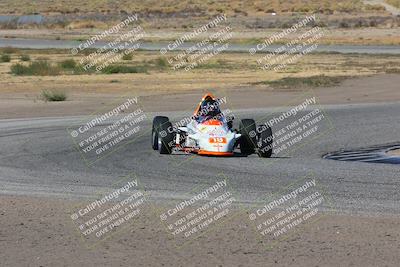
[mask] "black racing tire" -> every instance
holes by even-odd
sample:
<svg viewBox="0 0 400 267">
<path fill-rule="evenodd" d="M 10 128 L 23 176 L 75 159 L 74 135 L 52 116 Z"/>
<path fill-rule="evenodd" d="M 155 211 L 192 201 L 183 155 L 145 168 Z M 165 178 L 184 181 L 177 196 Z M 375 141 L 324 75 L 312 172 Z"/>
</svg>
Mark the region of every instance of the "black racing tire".
<svg viewBox="0 0 400 267">
<path fill-rule="evenodd" d="M 155 117 L 154 117 L 152 125 L 152 146 L 153 150 L 158 150 L 158 144 L 159 126 L 161 125 L 168 122 L 169 120 L 169 118 L 164 116 L 157 116 Z"/>
<path fill-rule="evenodd" d="M 158 150 L 160 154 L 171 154 L 173 150 L 174 142 L 174 134 L 171 130 L 173 129 L 172 124 L 172 123 L 168 121 L 160 126 L 159 130 L 160 129 L 158 137 Z"/>
<path fill-rule="evenodd" d="M 256 125 L 254 120 L 252 119 L 242 119 L 239 126 L 239 131 L 241 135 L 240 142 L 240 149 L 242 154 L 249 155 L 254 153 L 255 151 L 255 147 L 257 143 L 256 134 L 257 136 L 256 129 Z"/>
<path fill-rule="evenodd" d="M 257 154 L 261 157 L 265 158 L 269 158 L 272 156 L 273 148 L 273 136 L 271 127 L 263 125 L 264 126 L 260 126 L 258 133 L 257 150 Z"/>
<path fill-rule="evenodd" d="M 152 147 L 154 150 L 158 150 L 160 154 L 171 154 L 173 145 L 174 134 L 172 131 L 172 125 L 168 118 L 168 117 L 161 116 L 157 116 L 153 119 L 152 136 Z"/>
</svg>

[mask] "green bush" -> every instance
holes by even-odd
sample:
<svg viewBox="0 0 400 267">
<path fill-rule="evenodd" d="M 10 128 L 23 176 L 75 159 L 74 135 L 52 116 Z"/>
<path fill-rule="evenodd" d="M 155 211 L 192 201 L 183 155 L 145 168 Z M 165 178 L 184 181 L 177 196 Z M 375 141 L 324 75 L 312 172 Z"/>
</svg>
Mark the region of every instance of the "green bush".
<svg viewBox="0 0 400 267">
<path fill-rule="evenodd" d="M 73 59 L 66 59 L 68 60 L 61 61 L 59 64 L 60 67 L 64 69 L 75 69 L 77 65 L 76 61 Z"/>
<path fill-rule="evenodd" d="M 278 80 L 270 81 L 257 82 L 252 84 L 267 84 L 275 88 L 302 88 L 306 87 L 310 88 L 315 87 L 313 88 L 320 87 L 329 87 L 337 85 L 341 83 L 341 82 L 350 77 L 342 76 L 337 76 L 315 75 L 317 76 L 303 77 L 286 77 Z"/>
<path fill-rule="evenodd" d="M 160 68 L 164 68 L 168 67 L 168 63 L 166 59 L 162 57 L 160 57 L 156 59 L 156 66 Z"/>
<path fill-rule="evenodd" d="M 122 55 L 122 60 L 132 60 L 133 57 L 131 53 L 127 54 L 124 53 L 123 57 Z"/>
<path fill-rule="evenodd" d="M 384 71 L 389 74 L 400 74 L 400 69 L 396 68 L 384 68 Z"/>
<path fill-rule="evenodd" d="M 11 47 L 6 47 L 2 49 L 4 53 L 9 54 L 17 53 L 19 50 L 19 49 Z"/>
<path fill-rule="evenodd" d="M 77 75 L 83 74 L 87 74 L 94 73 L 94 70 L 93 69 L 89 69 L 85 70 L 82 65 L 78 64 L 72 69 L 69 70 L 72 70 L 72 74 Z"/>
<path fill-rule="evenodd" d="M 19 63 L 11 65 L 11 73 L 17 75 L 29 75 L 46 76 L 59 75 L 61 70 L 57 67 L 52 65 L 46 61 L 34 61 L 36 62 L 32 62 L 27 66 Z"/>
<path fill-rule="evenodd" d="M 67 96 L 65 92 L 54 90 L 43 90 L 41 94 L 41 96 L 43 100 L 52 102 L 57 101 L 65 101 L 67 98 Z"/>
<path fill-rule="evenodd" d="M 126 73 L 147 73 L 147 68 L 143 66 L 134 66 L 116 65 L 109 65 L 101 70 L 102 73 L 107 74 Z"/>
<path fill-rule="evenodd" d="M 30 75 L 26 73 L 28 73 L 28 67 L 23 65 L 19 63 L 15 64 L 14 63 L 11 67 L 11 73 L 17 75 Z"/>
<path fill-rule="evenodd" d="M 9 55 L 5 54 L 3 54 L 2 56 L 1 54 L 0 61 L 3 62 L 10 62 L 11 61 L 11 57 Z"/>
<path fill-rule="evenodd" d="M 350 27 L 349 23 L 345 22 L 346 21 L 342 21 L 339 23 L 339 27 L 342 28 L 349 28 Z"/>
<path fill-rule="evenodd" d="M 30 56 L 28 55 L 23 54 L 25 55 L 21 55 L 20 59 L 22 60 L 20 61 L 30 61 Z"/>
</svg>

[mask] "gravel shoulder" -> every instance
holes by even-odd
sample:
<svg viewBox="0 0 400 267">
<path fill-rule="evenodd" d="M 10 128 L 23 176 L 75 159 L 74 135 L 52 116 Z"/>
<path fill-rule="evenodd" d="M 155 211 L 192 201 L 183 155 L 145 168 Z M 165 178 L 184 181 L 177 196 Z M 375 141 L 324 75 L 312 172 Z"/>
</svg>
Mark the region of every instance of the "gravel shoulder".
<svg viewBox="0 0 400 267">
<path fill-rule="evenodd" d="M 64 102 L 44 102 L 35 98 L 36 91 L 27 89 L 26 87 L 10 89 L 6 91 L 0 90 L 0 119 L 65 116 L 88 115 L 106 107 L 106 103 L 117 101 L 124 95 L 129 96 L 139 96 L 141 105 L 148 111 L 173 111 L 192 110 L 194 103 L 198 102 L 203 92 L 210 91 L 220 97 L 227 96 L 230 104 L 234 107 L 240 109 L 273 107 L 287 105 L 290 100 L 300 97 L 311 90 L 306 88 L 294 89 L 276 89 L 261 85 L 254 86 L 248 85 L 235 86 L 225 85 L 220 87 L 215 85 L 221 82 L 217 80 L 214 85 L 210 85 L 209 90 L 197 88 L 193 89 L 189 86 L 184 89 L 176 89 L 168 87 L 163 89 L 141 90 L 129 87 L 116 88 L 107 92 L 106 88 L 98 87 L 92 90 L 81 90 L 77 88 L 69 94 L 70 98 Z M 395 102 L 400 101 L 400 93 L 398 89 L 400 82 L 400 74 L 381 74 L 346 80 L 337 86 L 326 88 L 322 87 L 313 89 L 314 94 L 318 97 L 320 104 L 350 104 Z M 208 86 L 208 80 L 203 86 Z"/>
<path fill-rule="evenodd" d="M 398 266 L 400 247 L 398 241 L 400 237 L 398 218 L 388 217 L 372 217 L 339 215 L 328 213 L 319 220 L 300 229 L 284 241 L 280 241 L 271 249 L 266 248 L 267 243 L 259 240 L 255 231 L 249 225 L 241 210 L 233 211 L 241 214 L 231 221 L 204 235 L 188 245 L 176 250 L 176 242 L 159 223 L 158 217 L 151 211 L 146 211 L 125 229 L 92 249 L 88 249 L 78 237 L 68 213 L 71 206 L 78 203 L 69 200 L 25 197 L 17 197 L 1 196 L 0 245 L 0 255 L 5 266 L 101 266 L 107 265 L 121 266 L 289 266 Z"/>
</svg>

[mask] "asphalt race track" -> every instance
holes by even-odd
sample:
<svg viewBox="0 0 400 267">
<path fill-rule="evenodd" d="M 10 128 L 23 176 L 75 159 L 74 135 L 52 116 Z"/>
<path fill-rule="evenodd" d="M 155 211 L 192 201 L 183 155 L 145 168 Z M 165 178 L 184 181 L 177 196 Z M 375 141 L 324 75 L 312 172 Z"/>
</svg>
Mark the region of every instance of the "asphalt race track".
<svg viewBox="0 0 400 267">
<path fill-rule="evenodd" d="M 322 107 L 331 118 L 334 128 L 328 134 L 310 142 L 286 157 L 274 157 L 270 159 L 262 159 L 255 155 L 247 157 L 218 158 L 187 155 L 160 155 L 150 147 L 150 134 L 144 135 L 88 168 L 82 160 L 65 128 L 81 120 L 81 117 L 10 119 L 0 121 L 0 164 L 1 194 L 60 196 L 74 198 L 89 196 L 100 189 L 110 187 L 119 177 L 134 172 L 153 201 L 183 198 L 196 186 L 213 182 L 218 174 L 222 173 L 228 177 L 232 187 L 238 192 L 238 198 L 244 204 L 251 202 L 261 202 L 263 198 L 301 177 L 312 175 L 325 187 L 326 191 L 331 197 L 333 206 L 325 208 L 345 213 L 378 213 L 399 214 L 400 206 L 396 205 L 400 198 L 399 165 L 336 161 L 321 158 L 328 153 L 344 149 L 350 149 L 398 142 L 400 129 L 399 117 L 400 111 L 400 103 L 383 104 L 335 105 Z M 241 117 L 260 118 L 270 110 L 264 109 L 237 111 Z M 169 116 L 171 120 L 182 115 L 178 112 L 170 112 L 162 114 Z M 150 130 L 151 118 L 145 125 Z M 151 117 L 157 114 L 152 112 Z"/>
</svg>

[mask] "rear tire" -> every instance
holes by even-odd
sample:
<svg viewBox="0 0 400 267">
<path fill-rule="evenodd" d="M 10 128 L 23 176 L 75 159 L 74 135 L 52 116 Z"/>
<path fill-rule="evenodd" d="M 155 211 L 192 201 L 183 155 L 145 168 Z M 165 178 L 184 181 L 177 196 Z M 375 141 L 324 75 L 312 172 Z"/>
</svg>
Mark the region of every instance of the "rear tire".
<svg viewBox="0 0 400 267">
<path fill-rule="evenodd" d="M 273 138 L 272 131 L 271 127 L 263 125 L 261 130 L 259 131 L 257 144 L 258 150 L 257 150 L 259 157 L 268 158 L 272 157 L 273 147 Z"/>
<path fill-rule="evenodd" d="M 255 152 L 255 147 L 257 143 L 256 134 L 257 134 L 255 121 L 252 119 L 244 119 L 240 121 L 239 130 L 241 135 L 240 146 L 241 153 L 244 154 L 249 155 Z"/>
<path fill-rule="evenodd" d="M 153 119 L 152 134 L 152 147 L 154 150 L 158 150 L 160 154 L 171 154 L 172 150 L 174 135 L 172 131 L 172 125 L 168 118 L 168 117 L 161 116 L 157 116 Z"/>
<path fill-rule="evenodd" d="M 155 117 L 154 117 L 152 125 L 152 146 L 153 150 L 158 150 L 158 138 L 159 126 L 169 121 L 169 118 L 164 116 L 157 116 Z"/>
</svg>

